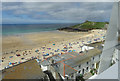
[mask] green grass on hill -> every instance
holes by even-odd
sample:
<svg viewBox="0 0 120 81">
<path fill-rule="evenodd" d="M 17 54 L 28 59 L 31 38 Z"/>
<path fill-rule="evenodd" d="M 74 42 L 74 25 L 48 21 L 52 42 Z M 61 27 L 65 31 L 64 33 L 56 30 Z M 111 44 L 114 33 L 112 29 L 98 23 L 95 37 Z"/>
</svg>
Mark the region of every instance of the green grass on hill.
<svg viewBox="0 0 120 81">
<path fill-rule="evenodd" d="M 72 28 L 83 29 L 100 29 L 105 27 L 105 24 L 108 24 L 108 22 L 97 22 L 87 21 L 81 24 L 79 24 L 72 26 Z"/>
</svg>

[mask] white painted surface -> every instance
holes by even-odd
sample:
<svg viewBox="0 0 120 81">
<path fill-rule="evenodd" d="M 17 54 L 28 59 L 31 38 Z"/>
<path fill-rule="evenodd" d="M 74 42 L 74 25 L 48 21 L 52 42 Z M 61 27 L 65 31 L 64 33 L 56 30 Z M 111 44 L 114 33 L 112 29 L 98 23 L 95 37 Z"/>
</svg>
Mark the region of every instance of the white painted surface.
<svg viewBox="0 0 120 81">
<path fill-rule="evenodd" d="M 94 47 L 84 46 L 82 47 L 82 51 L 94 49 Z"/>
<path fill-rule="evenodd" d="M 90 79 L 118 79 L 118 63 L 115 63 L 115 64 L 100 74 L 99 75 L 95 75 L 89 78 Z"/>
<path fill-rule="evenodd" d="M 41 67 L 42 71 L 46 71 L 47 70 L 47 66 L 45 66 L 41 65 Z"/>
<path fill-rule="evenodd" d="M 118 30 L 118 12 L 119 8 L 118 10 L 118 4 L 120 4 L 120 3 L 116 3 L 118 2 L 114 3 L 111 16 L 109 26 L 107 29 L 107 32 L 105 41 L 104 45 L 105 45 L 103 49 L 103 51 L 101 57 L 100 64 L 99 68 L 98 73 L 101 73 L 107 69 L 108 69 L 111 63 L 112 58 L 115 47 L 118 43 L 118 38 L 117 34 Z"/>
</svg>

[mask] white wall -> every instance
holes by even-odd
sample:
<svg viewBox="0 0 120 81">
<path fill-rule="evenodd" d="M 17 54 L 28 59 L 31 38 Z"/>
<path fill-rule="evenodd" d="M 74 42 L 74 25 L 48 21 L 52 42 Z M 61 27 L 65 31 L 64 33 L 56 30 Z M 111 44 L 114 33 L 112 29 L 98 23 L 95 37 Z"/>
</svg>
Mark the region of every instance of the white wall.
<svg viewBox="0 0 120 81">
<path fill-rule="evenodd" d="M 115 49 L 113 56 L 112 61 L 117 62 L 118 60 L 117 61 L 118 57 L 118 49 Z"/>
<path fill-rule="evenodd" d="M 90 61 L 88 61 L 88 65 L 87 62 L 83 63 L 83 64 L 80 64 L 81 67 L 79 68 L 79 65 L 78 66 L 74 67 L 74 69 L 78 70 L 78 72 L 77 73 L 82 74 L 84 68 L 84 74 L 90 72 L 91 68 L 96 68 L 96 63 L 98 63 L 100 61 L 100 56 L 101 54 L 94 56 L 94 60 L 92 56 Z M 94 64 L 94 67 L 91 65 Z M 88 67 L 88 70 L 85 69 Z M 81 72 L 79 73 L 79 71 Z M 81 70 L 81 71 L 80 71 Z"/>
</svg>

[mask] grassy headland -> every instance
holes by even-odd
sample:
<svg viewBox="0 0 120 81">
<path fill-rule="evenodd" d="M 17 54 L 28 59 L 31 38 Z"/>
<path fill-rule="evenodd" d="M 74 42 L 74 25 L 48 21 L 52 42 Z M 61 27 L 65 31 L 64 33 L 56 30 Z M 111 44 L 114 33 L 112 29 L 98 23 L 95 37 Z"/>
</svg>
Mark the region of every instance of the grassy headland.
<svg viewBox="0 0 120 81">
<path fill-rule="evenodd" d="M 63 31 L 76 32 L 83 31 L 84 32 L 88 32 L 89 30 L 96 29 L 106 29 L 107 28 L 107 24 L 110 24 L 107 22 L 99 22 L 87 21 L 83 22 L 85 23 L 78 24 L 70 27 L 58 28 L 57 30 Z"/>
</svg>

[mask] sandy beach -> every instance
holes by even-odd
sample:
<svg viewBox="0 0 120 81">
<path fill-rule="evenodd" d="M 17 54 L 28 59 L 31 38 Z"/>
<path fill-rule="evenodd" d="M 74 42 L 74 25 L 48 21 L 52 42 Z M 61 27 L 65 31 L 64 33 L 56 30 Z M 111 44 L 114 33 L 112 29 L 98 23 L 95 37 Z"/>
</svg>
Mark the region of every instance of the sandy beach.
<svg viewBox="0 0 120 81">
<path fill-rule="evenodd" d="M 107 30 L 93 30 L 90 32 L 67 32 L 59 31 L 47 32 L 33 33 L 18 35 L 7 36 L 3 36 L 2 43 L 2 52 L 3 50 L 2 59 L 2 68 L 0 69 L 4 69 L 6 67 L 12 66 L 12 65 L 21 63 L 22 62 L 26 61 L 32 58 L 41 58 L 39 59 L 43 60 L 49 56 L 51 56 L 55 54 L 59 54 L 67 52 L 71 50 L 75 50 L 76 52 L 80 52 L 81 50 L 80 46 L 84 46 L 83 45 L 88 43 L 88 42 L 92 43 L 93 42 L 99 42 L 105 40 L 102 37 L 105 35 L 106 31 Z M 68 51 L 61 51 L 65 48 L 63 47 L 73 47 L 68 49 L 66 50 Z M 42 56 L 46 54 L 50 54 L 47 56 Z M 97 38 L 99 38 L 98 40 L 94 40 Z M 13 64 L 8 64 L 11 63 Z"/>
<path fill-rule="evenodd" d="M 33 33 L 18 35 L 7 36 L 3 36 L 2 41 L 2 49 L 3 47 L 2 51 L 3 53 L 7 53 L 5 52 L 10 53 L 12 51 L 20 50 L 24 50 L 33 48 L 45 45 L 46 44 L 48 44 L 62 41 L 66 40 L 65 41 L 69 40 L 73 38 L 77 38 L 82 36 L 85 35 L 86 35 L 90 33 L 78 32 L 80 33 L 66 32 L 54 31 L 52 32 L 47 32 Z"/>
</svg>

